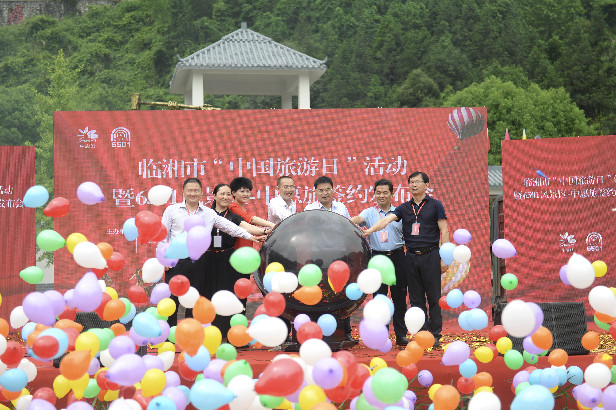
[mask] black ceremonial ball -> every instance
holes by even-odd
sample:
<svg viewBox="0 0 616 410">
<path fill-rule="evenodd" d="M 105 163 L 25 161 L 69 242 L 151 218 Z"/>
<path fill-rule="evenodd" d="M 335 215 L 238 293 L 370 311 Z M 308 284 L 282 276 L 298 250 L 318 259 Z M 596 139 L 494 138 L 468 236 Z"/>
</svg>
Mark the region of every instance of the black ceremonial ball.
<svg viewBox="0 0 616 410">
<path fill-rule="evenodd" d="M 350 269 L 350 277 L 347 285 L 356 281 L 360 272 L 366 269 L 370 256 L 369 244 L 361 230 L 345 217 L 329 211 L 315 210 L 296 214 L 286 219 L 276 226 L 261 248 L 261 267 L 254 275 L 257 284 L 264 295 L 268 292 L 264 287 L 262 279 L 268 264 L 275 262 L 281 263 L 287 272 L 297 274 L 304 265 L 312 263 L 320 267 L 323 273 L 323 278 L 319 285 L 323 292 L 323 299 L 317 305 L 307 305 L 297 300 L 290 294 L 285 294 L 286 304 L 285 317 L 291 320 L 299 313 L 306 313 L 315 321 L 321 314 L 329 313 L 340 319 L 348 316 L 362 304 L 364 297 L 354 301 L 347 298 L 345 290 L 335 293 L 328 284 L 327 271 L 331 263 L 337 260 L 341 260 L 347 263 Z"/>
</svg>

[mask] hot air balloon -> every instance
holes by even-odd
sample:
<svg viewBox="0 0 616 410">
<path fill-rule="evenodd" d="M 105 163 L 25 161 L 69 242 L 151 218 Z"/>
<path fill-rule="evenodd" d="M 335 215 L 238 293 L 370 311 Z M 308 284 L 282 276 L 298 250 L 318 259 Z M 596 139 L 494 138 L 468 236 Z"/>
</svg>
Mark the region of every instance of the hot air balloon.
<svg viewBox="0 0 616 410">
<path fill-rule="evenodd" d="M 469 138 L 480 133 L 483 129 L 485 121 L 481 114 L 476 109 L 468 107 L 460 107 L 451 112 L 448 118 L 448 125 L 452 132 L 456 135 L 459 140 Z"/>
</svg>

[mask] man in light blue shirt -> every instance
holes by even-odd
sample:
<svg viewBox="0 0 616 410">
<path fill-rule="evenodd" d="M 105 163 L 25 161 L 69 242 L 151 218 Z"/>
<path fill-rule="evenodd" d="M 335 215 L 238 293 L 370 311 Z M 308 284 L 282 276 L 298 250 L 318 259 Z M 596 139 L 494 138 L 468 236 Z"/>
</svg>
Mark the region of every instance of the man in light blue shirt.
<svg viewBox="0 0 616 410">
<path fill-rule="evenodd" d="M 400 346 L 406 346 L 409 342 L 406 337 L 407 331 L 404 320 L 406 309 L 407 290 L 408 284 L 407 276 L 408 272 L 405 255 L 401 221 L 391 223 L 383 230 L 373 233 L 368 237 L 373 255 L 381 254 L 390 258 L 395 266 L 396 284 L 390 287 L 391 296 L 394 306 L 393 323 L 396 336 L 396 344 Z M 366 228 L 370 228 L 393 212 L 396 208 L 391 204 L 393 189 L 393 183 L 387 179 L 381 179 L 375 182 L 374 188 L 376 205 L 365 209 L 357 216 L 350 219 L 358 225 L 365 224 Z M 387 295 L 389 287 L 384 283 L 376 293 Z"/>
</svg>

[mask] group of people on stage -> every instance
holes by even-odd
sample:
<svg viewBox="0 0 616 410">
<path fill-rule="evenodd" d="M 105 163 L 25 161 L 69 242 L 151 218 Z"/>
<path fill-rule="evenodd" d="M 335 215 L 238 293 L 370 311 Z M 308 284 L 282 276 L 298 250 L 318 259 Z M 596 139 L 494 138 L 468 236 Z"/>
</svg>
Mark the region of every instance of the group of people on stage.
<svg viewBox="0 0 616 410">
<path fill-rule="evenodd" d="M 374 186 L 376 204 L 362 211 L 359 215 L 352 217 L 343 203 L 334 200 L 334 184 L 331 178 L 323 175 L 315 180 L 314 185 L 317 201 L 306 206 L 304 210 L 325 210 L 340 214 L 363 228 L 373 254 L 383 254 L 391 259 L 395 267 L 396 285 L 382 285 L 378 292 L 387 295 L 389 290 L 394 305 L 393 324 L 397 345 L 404 346 L 409 343 L 404 318 L 407 308 L 406 301 L 408 292 L 410 304 L 421 308 L 426 314 L 425 330 L 431 331 L 435 338 L 435 346 L 439 345 L 442 327 L 441 309 L 438 303 L 441 295 L 441 274 L 448 268 L 441 260 L 438 251 L 440 245 L 449 241 L 445 210 L 441 202 L 426 195 L 430 178 L 423 172 L 413 172 L 407 179 L 412 196 L 411 200 L 396 207 L 392 206 L 393 183 L 386 179 L 379 179 Z M 201 295 L 210 298 L 217 290 L 233 290 L 234 284 L 241 276 L 231 266 L 229 260 L 234 249 L 263 241 L 270 230 L 283 220 L 297 212 L 297 204 L 293 199 L 296 192 L 293 177 L 283 176 L 277 180 L 278 196 L 269 201 L 267 221 L 245 210 L 254 186 L 248 178 L 240 177 L 233 179 L 230 184 L 218 184 L 214 189 L 212 207 L 206 207 L 200 201 L 203 193 L 202 182 L 196 178 L 188 178 L 183 185 L 184 201 L 170 206 L 164 212 L 162 222 L 168 230 L 168 242 L 184 231 L 184 221 L 188 216 L 196 214 L 204 219 L 207 227 L 212 229 L 212 244 L 199 260 L 182 259 L 165 273 L 166 283 L 175 275 L 185 275 Z M 217 316 L 213 324 L 220 329 L 224 337 L 230 327 L 229 318 Z M 350 319 L 346 318 L 343 323 L 346 338 L 352 341 Z M 171 326 L 177 325 L 177 310 L 168 320 Z M 188 309 L 185 317 L 190 317 L 192 313 Z"/>
</svg>

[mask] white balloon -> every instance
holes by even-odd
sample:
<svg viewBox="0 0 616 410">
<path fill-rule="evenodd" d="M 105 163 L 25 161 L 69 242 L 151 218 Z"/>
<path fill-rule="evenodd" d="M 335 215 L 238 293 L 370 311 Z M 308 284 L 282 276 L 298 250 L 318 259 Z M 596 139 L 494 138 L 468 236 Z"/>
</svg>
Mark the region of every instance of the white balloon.
<svg viewBox="0 0 616 410">
<path fill-rule="evenodd" d="M 10 318 L 10 324 L 12 328 L 16 329 L 20 328 L 26 324 L 29 320 L 23 309 L 23 306 L 17 306 L 11 311 Z"/>
<path fill-rule="evenodd" d="M 492 392 L 483 391 L 474 395 L 471 399 L 468 405 L 468 410 L 500 410 L 501 406 L 500 399 Z"/>
<path fill-rule="evenodd" d="M 404 320 L 408 330 L 411 335 L 415 334 L 420 331 L 423 326 L 425 322 L 425 314 L 423 310 L 418 307 L 410 307 L 405 314 Z"/>
<path fill-rule="evenodd" d="M 370 319 L 375 320 L 387 326 L 391 319 L 392 315 L 391 311 L 387 303 L 380 299 L 372 299 L 364 306 L 363 315 L 364 319 Z"/>
<path fill-rule="evenodd" d="M 614 317 L 616 317 L 616 296 L 608 287 L 604 286 L 596 286 L 590 291 L 588 296 L 590 305 L 594 310 L 607 315 Z"/>
<path fill-rule="evenodd" d="M 566 273 L 566 277 L 572 286 L 579 289 L 585 289 L 592 285 L 595 279 L 595 271 L 590 261 L 580 254 L 574 253 L 570 258 L 567 264 Z"/>
<path fill-rule="evenodd" d="M 16 410 L 26 410 L 28 409 L 33 398 L 33 396 L 31 395 L 26 395 L 21 397 L 17 400 L 16 407 L 15 405 Z"/>
<path fill-rule="evenodd" d="M 163 276 L 165 267 L 159 262 L 157 258 L 151 258 L 146 260 L 142 268 L 142 278 L 145 283 L 154 283 L 160 280 Z"/>
<path fill-rule="evenodd" d="M 172 190 L 170 187 L 163 185 L 156 185 L 149 190 L 147 196 L 149 201 L 154 205 L 160 206 L 166 204 L 170 198 L 172 194 Z"/>
<path fill-rule="evenodd" d="M 261 401 L 259 396 L 256 396 L 248 409 L 249 410 L 269 410 L 261 404 Z"/>
<path fill-rule="evenodd" d="M 611 370 L 607 366 L 602 363 L 592 363 L 585 369 L 584 376 L 585 381 L 591 386 L 598 389 L 602 389 L 606 387 L 610 383 L 611 379 Z"/>
<path fill-rule="evenodd" d="M 306 365 L 305 363 L 304 378 L 304 379 L 307 385 L 316 385 L 316 383 L 314 381 L 312 373 L 313 373 L 313 366 L 311 365 Z"/>
<path fill-rule="evenodd" d="M 457 246 L 456 246 L 453 252 L 453 256 L 456 261 L 462 264 L 466 263 L 470 260 L 471 256 L 471 250 L 465 245 L 459 245 Z"/>
<path fill-rule="evenodd" d="M 229 404 L 230 410 L 243 410 L 248 408 L 253 402 L 256 396 L 257 396 L 254 390 L 255 381 L 250 377 L 244 374 L 235 376 L 231 379 L 226 388 L 230 390 L 234 393 L 235 397 Z"/>
<path fill-rule="evenodd" d="M 292 293 L 297 289 L 298 285 L 298 278 L 295 274 L 288 272 L 272 272 L 273 275 L 271 283 L 272 289 L 274 292 L 285 293 Z"/>
<path fill-rule="evenodd" d="M 105 292 L 107 287 L 106 284 L 104 280 L 98 280 L 99 287 L 100 287 L 102 292 Z"/>
<path fill-rule="evenodd" d="M 357 282 L 359 289 L 365 294 L 371 294 L 376 292 L 380 287 L 382 283 L 382 278 L 380 273 L 377 269 L 369 268 L 364 270 L 358 275 Z"/>
<path fill-rule="evenodd" d="M 301 344 L 299 352 L 300 356 L 304 361 L 308 365 L 314 365 L 318 360 L 322 358 L 331 357 L 332 353 L 331 349 L 327 343 L 320 339 L 313 338 L 305 341 Z M 311 373 L 310 371 L 305 373 Z"/>
<path fill-rule="evenodd" d="M 0 355 L 4 354 L 4 353 L 6 350 L 7 346 L 7 342 L 6 338 L 2 335 L 0 335 Z"/>
<path fill-rule="evenodd" d="M 215 293 L 211 298 L 211 302 L 214 306 L 217 314 L 223 316 L 231 316 L 240 313 L 244 311 L 244 306 L 234 293 L 227 290 L 220 290 Z"/>
<path fill-rule="evenodd" d="M 2 375 L 7 369 L 7 365 L 0 360 L 0 375 Z"/>
<path fill-rule="evenodd" d="M 132 399 L 128 399 L 118 398 L 111 402 L 110 407 L 109 405 L 108 410 L 142 410 L 141 405 L 136 401 Z"/>
<path fill-rule="evenodd" d="M 501 317 L 502 324 L 507 332 L 514 337 L 523 338 L 529 335 L 534 329 L 536 323 L 536 319 L 533 311 L 530 306 L 520 299 L 509 302 L 504 308 Z"/>
<path fill-rule="evenodd" d="M 100 360 L 103 366 L 106 367 L 111 367 L 111 366 L 115 361 L 115 360 L 111 355 L 108 349 L 106 349 L 100 352 Z"/>
<path fill-rule="evenodd" d="M 159 352 L 158 357 L 163 361 L 164 371 L 168 371 L 173 364 L 175 357 L 175 352 L 171 351 L 166 351 L 164 352 L 160 353 Z"/>
<path fill-rule="evenodd" d="M 107 262 L 104 258 L 99 248 L 93 243 L 88 241 L 87 241 L 78 243 L 73 250 L 73 257 L 76 263 L 84 268 L 88 268 L 103 269 L 107 266 Z"/>
<path fill-rule="evenodd" d="M 262 344 L 269 347 L 273 347 L 281 345 L 286 339 L 289 333 L 289 330 L 283 320 L 278 317 L 266 317 L 250 325 L 248 329 L 248 334 Z"/>
<path fill-rule="evenodd" d="M 183 295 L 178 297 L 178 300 L 181 305 L 188 309 L 192 309 L 196 303 L 200 296 L 199 293 L 196 288 L 195 288 L 191 286 L 187 292 Z"/>
<path fill-rule="evenodd" d="M 29 382 L 31 382 L 36 378 L 37 374 L 37 369 L 36 365 L 29 360 L 25 358 L 20 361 L 18 368 L 22 370 L 26 373 L 28 381 Z"/>
</svg>

